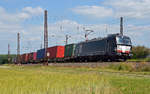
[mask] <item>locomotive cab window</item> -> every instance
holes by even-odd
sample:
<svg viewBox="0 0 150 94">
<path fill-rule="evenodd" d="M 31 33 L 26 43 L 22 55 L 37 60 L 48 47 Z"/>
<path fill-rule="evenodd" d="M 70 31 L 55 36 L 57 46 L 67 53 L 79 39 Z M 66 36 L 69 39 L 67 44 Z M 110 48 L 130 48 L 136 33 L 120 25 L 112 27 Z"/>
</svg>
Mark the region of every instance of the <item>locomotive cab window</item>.
<svg viewBox="0 0 150 94">
<path fill-rule="evenodd" d="M 129 37 L 121 36 L 117 36 L 116 39 L 117 44 L 130 45 L 131 45 L 131 41 Z"/>
</svg>

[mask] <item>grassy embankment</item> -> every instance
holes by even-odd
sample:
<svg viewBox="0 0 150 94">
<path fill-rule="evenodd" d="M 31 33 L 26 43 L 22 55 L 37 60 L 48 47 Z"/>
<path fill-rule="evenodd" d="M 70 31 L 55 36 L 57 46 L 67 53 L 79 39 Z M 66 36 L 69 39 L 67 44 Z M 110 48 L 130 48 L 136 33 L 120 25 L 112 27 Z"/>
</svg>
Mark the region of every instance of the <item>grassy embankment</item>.
<svg viewBox="0 0 150 94">
<path fill-rule="evenodd" d="M 140 59 L 130 59 L 126 61 L 133 62 L 150 62 L 150 58 L 142 58 Z"/>
<path fill-rule="evenodd" d="M 47 66 L 49 67 L 40 66 L 36 65 L 37 66 L 11 66 L 5 65 L 7 66 L 0 66 L 0 86 L 1 86 L 0 90 L 0 94 L 148 94 L 150 90 L 150 79 L 145 77 L 138 77 L 134 76 L 120 75 L 114 74 L 107 72 L 108 73 L 104 73 L 101 71 L 106 69 L 104 68 L 82 68 L 56 67 Z"/>
</svg>

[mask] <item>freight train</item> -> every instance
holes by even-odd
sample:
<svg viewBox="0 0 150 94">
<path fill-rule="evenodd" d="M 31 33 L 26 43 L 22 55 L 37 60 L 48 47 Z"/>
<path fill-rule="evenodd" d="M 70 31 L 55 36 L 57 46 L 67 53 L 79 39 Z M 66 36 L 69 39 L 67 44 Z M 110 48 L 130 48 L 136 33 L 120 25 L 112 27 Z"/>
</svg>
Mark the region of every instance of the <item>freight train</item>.
<svg viewBox="0 0 150 94">
<path fill-rule="evenodd" d="M 66 46 L 58 46 L 50 47 L 46 49 L 43 49 L 37 50 L 37 52 L 22 54 L 21 57 L 21 63 L 30 63 L 45 62 L 45 57 L 48 62 L 80 62 L 97 61 L 120 61 L 120 60 L 124 61 L 132 56 L 131 52 L 132 46 L 131 39 L 127 36 L 125 36 L 121 34 L 111 34 L 104 38 L 97 38 L 90 40 L 78 43 L 65 45 Z"/>
<path fill-rule="evenodd" d="M 124 61 L 132 56 L 132 51 L 131 53 L 132 47 L 131 39 L 127 36 L 123 35 L 123 19 L 121 16 L 120 25 L 120 33 L 116 34 L 111 34 L 106 37 L 102 38 L 97 38 L 82 42 L 78 43 L 69 44 L 64 46 L 57 46 L 51 47 L 44 49 L 40 49 L 36 51 L 38 52 L 28 53 L 22 54 L 20 57 L 21 63 L 30 63 L 47 62 L 79 62 L 98 61 Z"/>
</svg>

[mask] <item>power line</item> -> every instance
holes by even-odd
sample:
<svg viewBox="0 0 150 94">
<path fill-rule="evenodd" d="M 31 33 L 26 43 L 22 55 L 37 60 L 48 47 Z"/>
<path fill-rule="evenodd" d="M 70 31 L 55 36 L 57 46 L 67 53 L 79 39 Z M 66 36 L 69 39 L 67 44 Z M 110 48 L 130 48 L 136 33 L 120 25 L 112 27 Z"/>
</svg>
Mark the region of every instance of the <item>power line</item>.
<svg viewBox="0 0 150 94">
<path fill-rule="evenodd" d="M 66 42 L 65 40 L 67 46 L 68 43 L 68 40 L 71 36 L 66 35 Z"/>
</svg>

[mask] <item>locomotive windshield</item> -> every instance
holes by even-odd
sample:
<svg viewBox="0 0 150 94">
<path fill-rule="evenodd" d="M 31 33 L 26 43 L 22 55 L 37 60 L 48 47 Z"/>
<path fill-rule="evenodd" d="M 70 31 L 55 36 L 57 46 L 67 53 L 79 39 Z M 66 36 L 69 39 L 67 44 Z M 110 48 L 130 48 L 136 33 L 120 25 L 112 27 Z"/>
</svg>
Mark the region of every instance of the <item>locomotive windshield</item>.
<svg viewBox="0 0 150 94">
<path fill-rule="evenodd" d="M 117 36 L 116 39 L 117 44 L 118 44 L 131 45 L 131 41 L 129 37 L 121 36 Z"/>
</svg>

